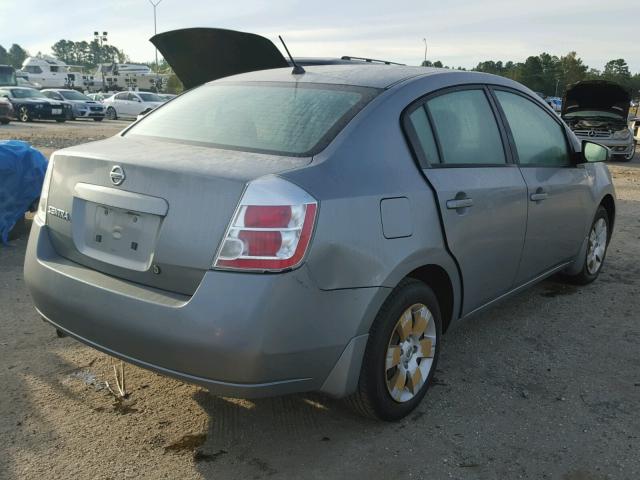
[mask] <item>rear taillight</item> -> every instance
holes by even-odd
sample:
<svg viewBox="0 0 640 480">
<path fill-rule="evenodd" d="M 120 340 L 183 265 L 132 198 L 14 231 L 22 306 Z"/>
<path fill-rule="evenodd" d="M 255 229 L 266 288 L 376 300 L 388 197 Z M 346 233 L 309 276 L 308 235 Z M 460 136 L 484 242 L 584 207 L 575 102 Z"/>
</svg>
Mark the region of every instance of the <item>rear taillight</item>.
<svg viewBox="0 0 640 480">
<path fill-rule="evenodd" d="M 295 268 L 301 264 L 308 249 L 313 231 L 317 209 L 317 202 L 310 195 L 300 188 L 278 177 L 264 177 L 249 184 L 242 198 L 235 214 L 229 226 L 214 262 L 214 268 L 259 271 L 280 271 Z"/>
<path fill-rule="evenodd" d="M 51 180 L 52 173 L 54 166 L 54 156 L 52 155 L 48 163 L 47 168 L 44 179 L 38 206 L 36 217 L 42 225 L 46 223 L 46 217 L 48 200 L 48 196 Z"/>
</svg>

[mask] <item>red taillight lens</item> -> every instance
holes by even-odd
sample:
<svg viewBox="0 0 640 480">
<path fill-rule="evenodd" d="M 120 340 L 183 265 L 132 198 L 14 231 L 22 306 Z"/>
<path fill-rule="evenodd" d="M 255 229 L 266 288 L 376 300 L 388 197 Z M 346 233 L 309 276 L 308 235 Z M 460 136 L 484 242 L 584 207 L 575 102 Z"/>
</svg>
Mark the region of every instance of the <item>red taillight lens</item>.
<svg viewBox="0 0 640 480">
<path fill-rule="evenodd" d="M 244 216 L 244 227 L 283 228 L 288 226 L 291 219 L 291 206 L 248 206 L 245 211 Z"/>
<path fill-rule="evenodd" d="M 214 268 L 261 271 L 280 271 L 294 268 L 302 262 L 310 243 L 317 211 L 317 204 L 314 199 L 297 186 L 276 177 L 270 177 L 250 184 L 229 227 L 214 263 Z"/>
<path fill-rule="evenodd" d="M 238 235 L 238 237 L 247 247 L 247 254 L 252 257 L 261 256 L 275 257 L 282 246 L 282 233 L 275 231 L 257 231 L 241 230 Z"/>
</svg>

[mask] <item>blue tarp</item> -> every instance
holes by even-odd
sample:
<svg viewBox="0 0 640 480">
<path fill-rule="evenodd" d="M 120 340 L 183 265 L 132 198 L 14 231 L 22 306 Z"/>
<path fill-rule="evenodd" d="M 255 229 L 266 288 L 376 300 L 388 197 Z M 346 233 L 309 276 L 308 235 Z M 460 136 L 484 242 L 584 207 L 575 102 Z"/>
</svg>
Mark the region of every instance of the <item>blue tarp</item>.
<svg viewBox="0 0 640 480">
<path fill-rule="evenodd" d="M 24 215 L 31 205 L 40 195 L 47 166 L 47 160 L 43 154 L 25 142 L 13 140 L 0 141 L 0 241 L 6 244 L 9 232 L 20 218 Z"/>
</svg>

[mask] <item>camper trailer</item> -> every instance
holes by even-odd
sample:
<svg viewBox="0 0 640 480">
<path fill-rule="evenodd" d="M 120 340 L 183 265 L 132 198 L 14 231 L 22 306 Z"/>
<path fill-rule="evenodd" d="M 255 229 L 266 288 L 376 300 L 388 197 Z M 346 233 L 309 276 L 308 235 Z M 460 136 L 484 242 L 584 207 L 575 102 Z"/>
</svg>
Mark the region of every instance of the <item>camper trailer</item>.
<svg viewBox="0 0 640 480">
<path fill-rule="evenodd" d="M 159 92 L 164 90 L 169 75 L 163 74 L 155 74 L 147 65 L 141 64 L 108 63 L 110 64 L 101 64 L 93 75 L 97 83 L 103 84 L 103 91 L 138 90 Z"/>
</svg>

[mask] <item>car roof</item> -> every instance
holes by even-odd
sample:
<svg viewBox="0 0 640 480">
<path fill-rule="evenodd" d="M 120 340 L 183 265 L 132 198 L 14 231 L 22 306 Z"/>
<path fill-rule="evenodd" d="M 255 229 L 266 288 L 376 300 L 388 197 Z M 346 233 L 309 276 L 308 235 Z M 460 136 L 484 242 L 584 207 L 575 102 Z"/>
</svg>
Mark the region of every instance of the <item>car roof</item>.
<svg viewBox="0 0 640 480">
<path fill-rule="evenodd" d="M 363 62 L 360 63 L 304 66 L 306 73 L 294 76 L 290 67 L 249 72 L 219 79 L 218 82 L 235 81 L 257 81 L 290 82 L 336 84 L 378 88 L 387 88 L 397 83 L 413 77 L 445 73 L 449 70 L 436 68 L 411 66 L 368 64 Z"/>
<path fill-rule="evenodd" d="M 304 66 L 306 73 L 294 76 L 290 67 L 249 72 L 219 79 L 213 82 L 236 82 L 240 81 L 263 82 L 284 82 L 315 83 L 345 85 L 387 89 L 399 83 L 409 80 L 446 75 L 451 77 L 452 82 L 467 83 L 482 83 L 508 86 L 522 90 L 528 90 L 520 84 L 508 78 L 480 72 L 457 70 L 430 67 L 395 65 L 383 65 L 363 62 L 349 65 L 341 64 Z"/>
</svg>

